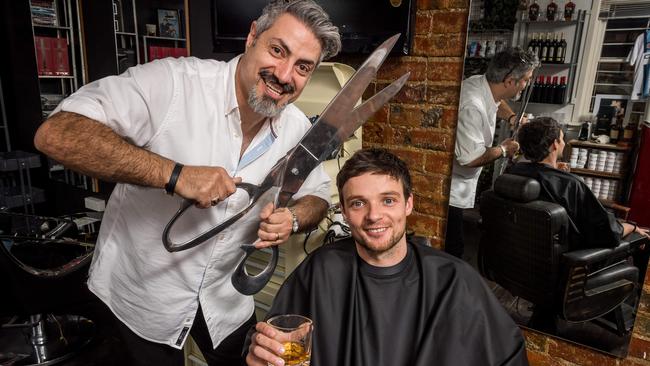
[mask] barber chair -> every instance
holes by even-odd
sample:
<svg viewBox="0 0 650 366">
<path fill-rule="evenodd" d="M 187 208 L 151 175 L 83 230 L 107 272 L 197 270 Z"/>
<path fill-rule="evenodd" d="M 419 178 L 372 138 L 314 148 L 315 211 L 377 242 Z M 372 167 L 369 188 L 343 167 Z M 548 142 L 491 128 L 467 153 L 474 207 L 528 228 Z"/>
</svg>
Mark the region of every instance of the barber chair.
<svg viewBox="0 0 650 366">
<path fill-rule="evenodd" d="M 629 260 L 632 252 L 644 239 L 640 236 L 634 237 L 632 241 L 622 241 L 618 247 L 611 249 L 598 248 L 570 251 L 568 215 L 563 207 L 557 204 L 538 200 L 540 185 L 536 180 L 515 175 L 505 174 L 497 179 L 493 189 L 483 193 L 480 202 L 480 210 L 482 219 L 478 261 L 480 272 L 487 278 L 497 283 L 512 294 L 532 302 L 534 306 L 550 310 L 553 315 L 570 322 L 583 322 L 599 319 L 597 323 L 621 336 L 629 332 L 634 322 L 633 308 L 638 294 L 639 271 Z"/>
<path fill-rule="evenodd" d="M 71 315 L 53 315 L 68 312 L 70 307 L 88 300 L 88 291 L 85 287 L 87 272 L 95 244 L 84 241 L 93 235 L 79 231 L 79 218 L 70 217 L 61 219 L 0 212 L 0 299 L 0 365 L 51 365 L 70 358 L 90 341 L 94 332 L 93 322 L 81 316 Z"/>
</svg>

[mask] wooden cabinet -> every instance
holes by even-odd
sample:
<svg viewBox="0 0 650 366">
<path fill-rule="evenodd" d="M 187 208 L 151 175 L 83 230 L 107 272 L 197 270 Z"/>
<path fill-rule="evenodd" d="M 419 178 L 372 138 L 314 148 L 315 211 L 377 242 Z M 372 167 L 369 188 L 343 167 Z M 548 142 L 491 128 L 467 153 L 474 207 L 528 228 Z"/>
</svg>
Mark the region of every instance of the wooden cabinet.
<svg viewBox="0 0 650 366">
<path fill-rule="evenodd" d="M 595 195 L 607 206 L 626 204 L 626 194 L 629 183 L 629 165 L 632 148 L 628 146 L 621 146 L 613 144 L 602 144 L 577 140 L 570 140 L 567 144 L 567 148 L 565 152 L 566 161 L 571 164 L 571 172 L 582 177 Z"/>
</svg>

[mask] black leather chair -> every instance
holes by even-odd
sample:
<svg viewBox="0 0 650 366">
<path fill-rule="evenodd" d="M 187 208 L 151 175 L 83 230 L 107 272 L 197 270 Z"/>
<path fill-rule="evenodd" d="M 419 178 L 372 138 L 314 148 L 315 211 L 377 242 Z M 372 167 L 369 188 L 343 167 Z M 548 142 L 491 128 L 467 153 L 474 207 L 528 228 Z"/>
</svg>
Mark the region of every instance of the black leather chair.
<svg viewBox="0 0 650 366">
<path fill-rule="evenodd" d="M 644 240 L 642 236 L 635 236 L 633 241 L 623 241 L 618 247 L 611 249 L 598 248 L 569 251 L 569 221 L 565 209 L 558 204 L 538 200 L 540 186 L 537 180 L 505 173 L 495 181 L 494 189 L 483 193 L 480 200 L 481 224 L 481 237 L 478 262 L 481 273 L 507 290 L 514 296 L 518 296 L 551 311 L 562 319 L 572 322 L 584 322 L 603 317 L 607 314 L 619 335 L 627 333 L 633 324 L 633 320 L 623 315 L 631 313 L 624 310 L 626 300 L 637 298 L 639 272 L 629 259 L 633 250 Z"/>
<path fill-rule="evenodd" d="M 92 321 L 81 316 L 65 315 L 71 306 L 89 299 L 89 293 L 85 286 L 88 269 L 95 245 L 78 240 L 85 235 L 77 233 L 77 226 L 71 218 L 59 219 L 7 213 L 0 214 L 0 307 L 0 365 L 50 365 L 68 359 L 89 343 L 94 333 L 94 325 Z"/>
</svg>

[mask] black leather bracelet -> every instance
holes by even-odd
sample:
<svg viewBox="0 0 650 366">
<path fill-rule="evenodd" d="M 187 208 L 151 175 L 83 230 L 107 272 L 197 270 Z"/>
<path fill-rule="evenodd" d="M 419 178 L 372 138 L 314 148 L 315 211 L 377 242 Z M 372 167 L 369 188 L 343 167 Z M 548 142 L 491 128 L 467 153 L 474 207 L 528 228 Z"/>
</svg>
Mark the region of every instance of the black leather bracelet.
<svg viewBox="0 0 650 366">
<path fill-rule="evenodd" d="M 176 185 L 182 169 L 184 165 L 180 163 L 176 163 L 174 167 L 168 182 L 164 187 L 166 193 L 172 196 L 174 195 L 175 187 Z"/>
</svg>

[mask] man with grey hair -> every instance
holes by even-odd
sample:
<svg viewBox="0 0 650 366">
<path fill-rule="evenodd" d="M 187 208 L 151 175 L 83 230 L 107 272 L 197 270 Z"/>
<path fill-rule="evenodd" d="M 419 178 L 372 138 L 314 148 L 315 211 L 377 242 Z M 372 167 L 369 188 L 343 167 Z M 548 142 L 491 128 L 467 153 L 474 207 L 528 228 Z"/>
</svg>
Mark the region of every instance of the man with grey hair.
<svg viewBox="0 0 650 366">
<path fill-rule="evenodd" d="M 486 74 L 472 76 L 463 81 L 461 89 L 453 164 L 447 227 L 445 242 L 445 251 L 462 259 L 464 250 L 463 235 L 463 210 L 474 207 L 478 179 L 483 167 L 501 158 L 510 157 L 519 149 L 518 143 L 510 138 L 505 139 L 497 147 L 492 147 L 497 117 L 506 120 L 513 125 L 515 114 L 505 101 L 517 99 L 530 81 L 534 70 L 539 64 L 537 56 L 516 47 L 507 49 L 496 54 L 490 62 Z"/>
<path fill-rule="evenodd" d="M 86 85 L 59 105 L 53 114 L 37 131 L 34 142 L 37 148 L 69 168 L 94 177 L 118 183 L 107 205 L 90 272 L 89 287 L 117 318 L 124 345 L 132 356 L 129 365 L 183 365 L 183 344 L 191 333 L 210 365 L 240 365 L 245 331 L 255 322 L 253 298 L 236 292 L 229 278 L 243 255 L 239 245 L 256 242 L 258 248 L 284 243 L 292 233 L 315 226 L 326 213 L 329 199 L 329 179 L 321 167 L 314 170 L 297 193 L 289 208 L 276 209 L 272 204 L 253 209 L 247 220 L 240 220 L 219 235 L 190 250 L 174 253 L 167 253 L 160 238 L 163 228 L 177 210 L 182 199 L 194 200 L 201 210 L 192 208 L 172 238 L 187 240 L 242 210 L 249 201 L 239 194 L 233 195 L 239 182 L 261 183 L 273 164 L 297 144 L 310 126 L 309 121 L 292 103 L 300 94 L 320 61 L 337 53 L 341 46 L 338 31 L 322 8 L 311 0 L 279 0 L 267 5 L 259 19 L 251 24 L 244 53 L 229 62 L 192 58 L 164 59 L 131 68 L 121 75 L 108 77 Z"/>
</svg>

